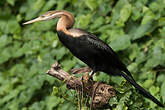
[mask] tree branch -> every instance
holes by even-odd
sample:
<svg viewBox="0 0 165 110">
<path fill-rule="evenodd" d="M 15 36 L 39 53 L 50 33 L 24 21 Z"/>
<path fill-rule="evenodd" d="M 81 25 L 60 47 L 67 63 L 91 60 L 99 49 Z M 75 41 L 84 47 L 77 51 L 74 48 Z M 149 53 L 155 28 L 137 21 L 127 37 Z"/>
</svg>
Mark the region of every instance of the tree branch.
<svg viewBox="0 0 165 110">
<path fill-rule="evenodd" d="M 78 78 L 74 76 L 72 76 L 68 73 L 61 69 L 61 65 L 56 62 L 57 63 L 53 64 L 51 69 L 47 71 L 47 75 L 48 74 L 59 79 L 59 80 L 64 81 L 67 85 L 67 87 L 68 89 L 81 90 L 79 91 L 84 90 L 82 91 L 92 97 L 92 107 L 96 109 L 97 108 L 102 108 L 106 106 L 104 105 L 109 105 L 109 99 L 115 96 L 115 91 L 112 86 L 106 84 L 101 82 L 96 82 L 89 78 L 89 77 L 88 73 L 90 69 L 88 68 L 82 69 L 82 68 L 78 70 L 79 69 L 73 69 L 73 72 L 77 71 L 79 74 L 80 72 L 81 71 L 86 73 L 81 77 L 83 78 Z"/>
</svg>

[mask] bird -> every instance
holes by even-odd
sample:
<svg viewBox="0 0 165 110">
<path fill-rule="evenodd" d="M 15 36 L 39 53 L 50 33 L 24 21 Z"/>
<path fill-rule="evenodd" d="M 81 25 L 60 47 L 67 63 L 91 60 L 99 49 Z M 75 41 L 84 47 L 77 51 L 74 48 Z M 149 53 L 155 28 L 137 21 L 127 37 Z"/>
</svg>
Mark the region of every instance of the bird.
<svg viewBox="0 0 165 110">
<path fill-rule="evenodd" d="M 59 39 L 65 47 L 69 49 L 72 54 L 86 64 L 92 69 L 91 74 L 92 75 L 95 73 L 100 71 L 109 74 L 107 75 L 121 76 L 123 77 L 138 90 L 140 94 L 141 94 L 145 97 L 151 100 L 155 103 L 161 107 L 165 106 L 153 96 L 136 82 L 130 72 L 127 68 L 126 66 L 120 59 L 113 49 L 106 43 L 93 34 L 82 29 L 77 28 L 73 28 L 75 21 L 74 17 L 71 12 L 64 10 L 55 10 L 53 11 L 49 11 L 32 20 L 23 23 L 23 25 L 28 24 L 34 23 L 35 22 L 51 20 L 51 19 L 58 18 L 57 27 L 56 25 L 57 34 Z"/>
</svg>

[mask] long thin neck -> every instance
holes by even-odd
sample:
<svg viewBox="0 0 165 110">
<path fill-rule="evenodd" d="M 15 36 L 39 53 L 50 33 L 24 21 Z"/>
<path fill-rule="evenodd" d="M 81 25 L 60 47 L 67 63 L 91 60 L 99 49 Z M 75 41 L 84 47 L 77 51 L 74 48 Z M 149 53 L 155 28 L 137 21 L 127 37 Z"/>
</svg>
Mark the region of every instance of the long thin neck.
<svg viewBox="0 0 165 110">
<path fill-rule="evenodd" d="M 72 28 L 74 24 L 74 17 L 69 13 L 63 13 L 60 17 L 60 18 L 57 24 L 57 31 L 62 31 L 66 33 L 67 34 L 69 34 L 69 31 L 66 29 Z"/>
</svg>

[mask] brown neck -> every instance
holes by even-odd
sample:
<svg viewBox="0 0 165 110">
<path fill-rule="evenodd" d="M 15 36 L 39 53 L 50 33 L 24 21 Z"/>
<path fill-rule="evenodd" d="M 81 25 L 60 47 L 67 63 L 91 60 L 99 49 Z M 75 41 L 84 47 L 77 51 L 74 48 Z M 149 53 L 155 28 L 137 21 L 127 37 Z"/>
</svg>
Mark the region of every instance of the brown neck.
<svg viewBox="0 0 165 110">
<path fill-rule="evenodd" d="M 57 31 L 62 31 L 66 33 L 67 34 L 69 34 L 69 31 L 66 29 L 69 29 L 73 27 L 74 23 L 74 18 L 71 13 L 67 12 L 64 12 L 61 16 L 60 14 L 60 18 L 57 24 Z"/>
<path fill-rule="evenodd" d="M 73 37 L 80 37 L 82 35 L 87 34 L 83 32 L 78 30 L 72 29 L 71 28 L 73 27 L 74 23 L 74 18 L 71 13 L 63 10 L 64 11 L 56 11 L 56 17 L 59 17 L 59 20 L 57 24 L 57 29 L 56 27 L 57 31 L 61 31 L 68 35 L 72 36 Z"/>
</svg>

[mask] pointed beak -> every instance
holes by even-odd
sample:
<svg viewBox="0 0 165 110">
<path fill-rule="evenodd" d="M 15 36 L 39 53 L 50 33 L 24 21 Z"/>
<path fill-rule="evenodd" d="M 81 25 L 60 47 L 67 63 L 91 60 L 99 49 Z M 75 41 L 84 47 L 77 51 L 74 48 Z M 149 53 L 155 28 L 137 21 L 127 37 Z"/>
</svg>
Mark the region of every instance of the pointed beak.
<svg viewBox="0 0 165 110">
<path fill-rule="evenodd" d="M 23 24 L 23 25 L 30 24 L 36 22 L 44 20 L 40 17 L 39 17 L 37 18 L 36 18 L 32 20 L 28 21 L 24 23 Z"/>
</svg>

